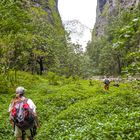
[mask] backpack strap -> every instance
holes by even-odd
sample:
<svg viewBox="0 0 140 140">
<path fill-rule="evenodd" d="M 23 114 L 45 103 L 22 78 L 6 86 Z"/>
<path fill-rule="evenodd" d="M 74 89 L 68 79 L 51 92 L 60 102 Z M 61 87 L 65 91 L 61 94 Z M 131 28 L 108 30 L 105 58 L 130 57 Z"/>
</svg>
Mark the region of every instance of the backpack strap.
<svg viewBox="0 0 140 140">
<path fill-rule="evenodd" d="M 25 103 L 27 103 L 28 99 L 29 98 L 26 98 L 22 101 Z"/>
</svg>

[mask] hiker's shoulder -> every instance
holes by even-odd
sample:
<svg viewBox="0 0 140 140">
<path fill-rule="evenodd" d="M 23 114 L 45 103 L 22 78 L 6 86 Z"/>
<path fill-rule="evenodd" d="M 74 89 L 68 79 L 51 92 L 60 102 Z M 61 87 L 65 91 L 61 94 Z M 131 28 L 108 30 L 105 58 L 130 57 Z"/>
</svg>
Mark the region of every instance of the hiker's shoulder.
<svg viewBox="0 0 140 140">
<path fill-rule="evenodd" d="M 29 98 L 28 98 L 27 102 L 29 103 L 27 104 L 34 104 L 33 100 Z"/>
<path fill-rule="evenodd" d="M 24 97 L 21 97 L 22 102 L 23 101 L 28 101 L 26 102 L 31 101 L 33 101 L 29 98 L 27 97 L 22 96 Z"/>
<path fill-rule="evenodd" d="M 26 97 L 27 101 L 32 102 L 33 102 L 31 98 L 27 98 Z"/>
</svg>

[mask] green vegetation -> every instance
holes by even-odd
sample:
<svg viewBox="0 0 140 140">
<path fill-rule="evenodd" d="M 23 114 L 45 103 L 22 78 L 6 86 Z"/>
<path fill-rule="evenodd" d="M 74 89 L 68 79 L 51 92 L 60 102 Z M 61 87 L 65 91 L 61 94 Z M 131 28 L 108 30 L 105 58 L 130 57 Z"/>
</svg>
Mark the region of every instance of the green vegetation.
<svg viewBox="0 0 140 140">
<path fill-rule="evenodd" d="M 1 58 L 0 67 L 0 73 L 4 75 L 9 78 L 9 74 L 10 70 L 15 71 L 15 80 L 16 78 L 16 72 L 17 70 L 29 72 L 33 74 L 41 74 L 46 73 L 53 72 L 59 75 L 68 77 L 73 76 L 73 77 L 78 76 L 85 78 L 89 77 L 93 75 L 118 75 L 125 74 L 138 75 L 140 72 L 140 38 L 139 40 L 140 32 L 140 17 L 139 6 L 134 9 L 131 8 L 124 11 L 117 7 L 115 15 L 109 15 L 108 9 L 109 5 L 106 5 L 102 14 L 108 18 L 108 24 L 105 31 L 105 34 L 99 38 L 96 38 L 96 29 L 94 29 L 92 42 L 87 45 L 87 52 L 81 52 L 81 46 L 69 43 L 69 39 L 66 35 L 57 9 L 55 1 L 53 0 L 47 2 L 43 0 L 34 2 L 25 0 L 4 0 L 0 4 L 0 9 L 2 14 L 0 16 L 0 48 L 0 60 Z"/>
<path fill-rule="evenodd" d="M 106 17 L 108 15 L 109 9 L 109 4 L 106 4 L 104 7 L 104 8 L 101 14 L 102 17 Z"/>
<path fill-rule="evenodd" d="M 65 62 L 61 62 L 62 57 L 68 56 L 66 54 L 66 46 L 65 33 L 63 28 L 61 24 L 61 20 L 57 12 L 53 8 L 51 13 L 47 13 L 44 8 L 45 4 L 36 6 L 36 3 L 29 1 L 23 0 L 25 1 L 17 0 L 4 0 L 0 4 L 0 10 L 2 13 L 0 16 L 0 44 L 1 48 L 0 53 L 1 60 L 0 67 L 0 72 L 7 74 L 8 70 L 12 69 L 16 71 L 19 70 L 29 71 L 33 73 L 37 73 L 42 74 L 43 71 L 47 69 L 47 70 L 54 69 L 54 67 L 59 66 L 56 62 L 61 63 L 59 64 L 64 66 Z M 48 6 L 49 2 L 46 6 Z M 51 7 L 49 7 L 51 11 Z"/>
<path fill-rule="evenodd" d="M 13 138 L 12 128 L 9 122 L 9 119 L 7 111 L 10 101 L 15 95 L 14 91 L 16 86 L 21 85 L 27 88 L 26 96 L 30 98 L 36 103 L 37 107 L 38 114 L 41 125 L 39 129 L 35 139 L 38 140 L 48 139 L 49 140 L 63 140 L 61 139 L 71 140 L 92 139 L 107 140 L 126 139 L 131 140 L 133 139 L 138 140 L 140 133 L 140 125 L 139 118 L 140 114 L 139 105 L 140 103 L 139 82 L 134 82 L 120 83 L 120 87 L 113 87 L 113 83 L 111 83 L 110 91 L 104 91 L 103 86 L 104 86 L 102 81 L 93 81 L 93 86 L 90 86 L 88 80 L 81 80 L 78 78 L 68 78 L 68 79 L 60 77 L 52 73 L 46 76 L 42 76 L 32 75 L 25 73 L 17 72 L 17 81 L 13 83 L 13 87 L 9 82 L 9 91 L 6 90 L 0 93 L 0 123 L 1 121 L 0 130 L 0 138 L 4 140 L 12 140 Z M 1 87 L 5 87 L 5 83 L 1 83 Z M 57 84 L 53 83 L 53 81 L 57 81 Z"/>
<path fill-rule="evenodd" d="M 104 34 L 100 37 L 96 37 L 96 29 L 95 31 L 94 29 L 92 42 L 88 45 L 87 52 L 91 60 L 91 65 L 93 70 L 93 74 L 98 74 L 102 75 L 103 74 L 114 75 L 127 74 L 136 75 L 140 73 L 140 46 L 140 38 L 139 40 L 140 34 L 140 9 L 139 5 L 138 7 L 134 9 L 133 7 L 129 9 L 125 10 L 116 10 L 116 13 L 112 13 L 107 17 L 105 18 L 108 18 L 108 24 L 104 26 L 106 26 Z"/>
<path fill-rule="evenodd" d="M 90 73 L 86 72 L 85 74 L 85 69 L 88 64 L 88 57 L 84 55 L 82 51 L 80 50 L 80 46 L 69 43 L 66 43 L 67 40 L 65 36 L 65 32 L 63 27 L 61 21 L 59 14 L 55 6 L 55 1 L 53 0 L 47 2 L 43 0 L 34 2 L 25 0 L 24 1 L 18 0 L 4 0 L 0 5 L 0 10 L 3 14 L 0 14 L 0 27 L 1 25 L 0 32 L 0 60 L 1 58 L 0 67 L 0 72 L 4 75 L 8 76 L 11 70 L 15 71 L 15 77 L 16 75 L 16 71 L 20 70 L 21 71 L 25 71 L 29 72 L 33 74 L 39 74 L 41 75 L 46 72 L 52 72 L 69 77 L 70 76 L 76 76 L 76 75 L 85 77 Z"/>
<path fill-rule="evenodd" d="M 96 30 L 94 29 L 92 42 L 88 44 L 87 52 L 82 52 L 81 46 L 70 43 L 62 25 L 60 17 L 58 13 L 55 1 L 38 0 L 34 1 L 30 0 L 3 0 L 0 4 L 0 61 L 0 140 L 13 140 L 13 129 L 9 121 L 8 107 L 12 98 L 15 96 L 15 90 L 17 86 L 24 86 L 27 90 L 26 95 L 34 101 L 37 107 L 38 114 L 40 123 L 40 127 L 35 138 L 37 140 L 111 140 L 139 140 L 140 132 L 140 112 L 139 108 L 140 100 L 140 81 L 129 81 L 120 83 L 120 87 L 115 87 L 112 82 L 109 92 L 103 89 L 103 81 L 93 81 L 83 80 L 95 75 L 115 75 L 128 74 L 135 75 L 140 73 L 140 16 L 139 7 L 133 10 L 123 11 L 120 10 L 117 17 L 110 17 L 109 22 L 109 26 L 106 28 L 105 35 L 99 38 L 94 38 L 96 35 Z M 102 16 L 107 14 L 108 5 L 107 4 L 105 10 Z"/>
</svg>

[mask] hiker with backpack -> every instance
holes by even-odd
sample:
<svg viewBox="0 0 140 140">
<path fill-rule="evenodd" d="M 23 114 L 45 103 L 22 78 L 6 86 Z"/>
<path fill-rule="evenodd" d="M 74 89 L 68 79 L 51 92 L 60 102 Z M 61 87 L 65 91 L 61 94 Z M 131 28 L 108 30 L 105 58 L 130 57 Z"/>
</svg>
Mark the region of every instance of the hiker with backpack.
<svg viewBox="0 0 140 140">
<path fill-rule="evenodd" d="M 16 90 L 16 95 L 14 99 L 12 100 L 10 105 L 9 106 L 10 117 L 10 121 L 12 125 L 14 130 L 14 134 L 17 140 L 24 140 L 26 134 L 27 137 L 27 140 L 33 140 L 33 138 L 36 133 L 36 128 L 37 128 L 39 123 L 38 122 L 36 111 L 36 106 L 31 99 L 26 98 L 24 95 L 25 90 L 24 87 L 18 87 Z"/>
<path fill-rule="evenodd" d="M 104 83 L 105 84 L 104 87 L 105 90 L 109 90 L 110 80 L 107 78 L 105 78 Z"/>
</svg>

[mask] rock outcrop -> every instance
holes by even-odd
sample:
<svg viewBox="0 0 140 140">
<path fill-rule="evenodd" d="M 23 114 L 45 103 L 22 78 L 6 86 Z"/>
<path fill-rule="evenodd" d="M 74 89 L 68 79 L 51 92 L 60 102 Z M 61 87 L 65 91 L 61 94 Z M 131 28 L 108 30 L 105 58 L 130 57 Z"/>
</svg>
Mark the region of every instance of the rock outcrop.
<svg viewBox="0 0 140 140">
<path fill-rule="evenodd" d="M 108 17 L 110 17 L 112 15 L 117 16 L 120 11 L 120 10 L 125 9 L 123 10 L 130 8 L 130 10 L 134 8 L 138 5 L 139 1 L 140 0 L 97 0 L 97 11 L 96 22 L 94 30 L 95 32 L 95 36 L 99 37 L 103 35 L 105 30 L 105 28 L 108 23 Z"/>
<path fill-rule="evenodd" d="M 32 0 L 30 1 L 34 2 L 36 7 L 42 7 L 48 14 L 48 21 L 52 24 L 56 23 L 55 22 L 54 20 L 56 20 L 52 18 L 54 13 L 55 13 L 59 16 L 58 17 L 60 20 L 61 22 L 61 20 L 58 8 L 58 0 Z"/>
</svg>

